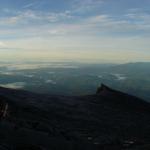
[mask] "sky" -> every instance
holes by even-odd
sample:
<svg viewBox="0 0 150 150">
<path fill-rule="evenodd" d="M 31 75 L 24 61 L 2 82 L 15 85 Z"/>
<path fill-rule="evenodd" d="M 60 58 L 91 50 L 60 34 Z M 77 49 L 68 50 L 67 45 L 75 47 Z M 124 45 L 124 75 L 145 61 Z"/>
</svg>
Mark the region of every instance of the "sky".
<svg viewBox="0 0 150 150">
<path fill-rule="evenodd" d="M 67 61 L 100 62 L 117 62 L 122 63 L 127 62 L 150 61 L 150 0 L 0 0 L 0 60 L 8 61 L 9 60 L 27 60 L 58 61 L 62 60 Z"/>
</svg>

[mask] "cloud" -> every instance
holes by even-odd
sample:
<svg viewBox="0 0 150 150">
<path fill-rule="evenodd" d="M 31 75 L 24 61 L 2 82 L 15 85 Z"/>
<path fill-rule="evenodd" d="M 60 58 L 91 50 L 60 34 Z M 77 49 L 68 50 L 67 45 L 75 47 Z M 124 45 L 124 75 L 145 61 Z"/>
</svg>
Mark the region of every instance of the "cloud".
<svg viewBox="0 0 150 150">
<path fill-rule="evenodd" d="M 61 13 L 44 13 L 32 11 L 26 11 L 22 13 L 15 16 L 3 19 L 1 19 L 0 24 L 1 25 L 7 24 L 5 28 L 2 29 L 4 30 L 0 30 L 0 37 L 13 38 L 24 38 L 24 39 L 37 37 L 42 38 L 47 38 L 57 36 L 65 36 L 63 37 L 75 35 L 76 36 L 122 36 L 136 36 L 138 33 L 138 36 L 149 36 L 150 30 L 150 15 L 146 14 L 129 14 L 129 13 L 122 15 L 122 18 L 106 14 L 100 14 L 96 15 L 88 16 L 84 18 L 82 17 L 72 16 L 71 12 L 70 11 L 66 11 Z M 10 28 L 10 26 L 12 27 L 14 28 Z M 2 48 L 2 43 L 1 46 Z"/>
<path fill-rule="evenodd" d="M 31 3 L 27 4 L 24 6 L 23 7 L 23 8 L 27 9 L 25 8 L 29 8 L 38 4 L 34 2 L 35 3 Z"/>
<path fill-rule="evenodd" d="M 10 15 L 0 18 L 0 27 L 2 26 L 0 33 L 0 38 L 4 38 L 0 43 L 0 48 L 4 49 L 7 45 L 7 54 L 3 54 L 6 58 L 7 56 L 12 57 L 12 52 L 10 55 L 9 53 L 12 48 L 18 51 L 13 54 L 14 58 L 27 58 L 31 56 L 33 57 L 48 58 L 52 57 L 65 58 L 79 58 L 88 57 L 89 59 L 92 57 L 98 60 L 98 58 L 101 55 L 109 58 L 115 56 L 112 54 L 117 52 L 120 57 L 122 52 L 126 55 L 126 59 L 130 58 L 134 58 L 134 52 L 143 50 L 144 56 L 146 60 L 150 58 L 145 54 L 149 52 L 150 43 L 149 45 L 150 33 L 150 15 L 147 13 L 137 9 L 131 10 L 122 14 L 117 15 L 105 13 L 88 13 L 88 15 L 79 15 L 80 11 L 76 12 L 75 13 L 75 9 L 68 11 L 69 10 L 58 12 L 45 12 L 29 10 L 14 12 Z M 84 1 L 77 1 L 77 4 L 82 3 L 79 7 L 80 10 L 89 11 L 94 11 L 94 7 L 96 8 L 102 5 L 102 1 Z M 139 57 L 143 53 L 137 53 L 135 57 Z M 131 54 L 132 57 L 129 57 L 128 54 Z M 78 51 L 78 54 L 75 52 Z"/>
<path fill-rule="evenodd" d="M 2 48 L 6 46 L 4 42 L 0 41 L 0 48 Z"/>
<path fill-rule="evenodd" d="M 18 11 L 14 13 L 12 13 L 13 15 L 8 16 L 0 18 L 1 19 L 0 21 L 0 25 L 7 25 L 5 26 L 14 25 L 19 25 L 23 24 L 28 25 L 51 23 L 53 23 L 63 21 L 67 21 L 67 20 L 72 18 L 74 16 L 71 16 L 70 11 L 58 12 L 59 13 L 49 12 L 45 12 L 29 10 L 24 10 L 26 11 Z"/>
<path fill-rule="evenodd" d="M 50 79 L 48 80 L 47 80 L 44 82 L 51 84 L 56 84 L 56 82 Z"/>
<path fill-rule="evenodd" d="M 91 11 L 97 8 L 100 8 L 98 7 L 102 5 L 101 4 L 105 1 L 103 0 L 74 0 L 73 2 L 73 6 L 74 10 L 72 11 L 83 13 L 84 12 Z"/>
<path fill-rule="evenodd" d="M 150 30 L 150 14 L 145 12 L 141 12 L 137 10 L 135 10 L 131 12 L 126 14 L 125 16 L 126 16 L 130 23 L 130 24 L 134 25 L 135 29 L 143 31 L 143 33 L 145 33 L 144 31 L 148 32 L 149 34 Z"/>
<path fill-rule="evenodd" d="M 116 15 L 104 13 L 99 13 L 93 14 L 91 13 L 85 16 L 82 16 L 82 11 L 77 13 L 76 10 L 79 9 L 85 11 L 91 10 L 95 11 L 95 7 L 96 8 L 100 6 L 105 2 L 102 0 L 74 0 L 74 9 L 70 10 L 66 10 L 58 12 L 40 11 L 35 11 L 27 9 L 28 10 L 18 11 L 12 12 L 12 15 L 8 15 L 0 18 L 0 27 L 2 26 L 4 30 L 0 30 L 0 36 L 13 38 L 14 37 L 19 38 L 23 37 L 24 38 L 37 37 L 60 36 L 72 35 L 76 36 L 85 35 L 85 36 L 89 35 L 94 36 L 92 35 L 107 36 L 115 36 L 119 35 L 124 36 L 129 36 L 137 34 L 144 35 L 148 35 L 150 32 L 150 15 L 147 13 L 142 13 L 142 11 L 138 9 L 131 9 L 126 13 L 121 15 Z M 35 3 L 29 3 L 27 6 L 33 5 Z M 7 12 L 11 12 L 7 10 Z"/>
<path fill-rule="evenodd" d="M 21 89 L 25 87 L 26 83 L 24 82 L 13 82 L 15 83 L 2 84 L 0 84 L 1 87 L 9 88 L 14 89 Z"/>
<path fill-rule="evenodd" d="M 73 23 L 68 23 L 56 25 L 54 29 L 51 26 L 49 33 L 53 33 L 59 35 L 65 35 L 65 34 L 69 35 L 74 34 L 74 36 L 80 35 L 84 35 L 95 36 L 93 35 L 106 36 L 136 36 L 137 34 L 141 36 L 142 35 L 148 35 L 149 32 L 150 34 L 150 23 L 148 23 L 149 19 L 147 18 L 150 16 L 144 17 L 141 16 L 141 20 L 139 19 L 138 19 L 134 21 L 132 19 L 131 21 L 129 15 L 127 18 L 127 16 L 120 18 L 115 17 L 110 15 L 104 14 L 102 14 L 98 15 L 90 16 Z"/>
<path fill-rule="evenodd" d="M 83 29 L 87 29 L 87 34 L 89 30 L 91 34 L 92 33 L 103 34 L 105 33 L 105 35 L 114 35 L 113 33 L 115 33 L 115 36 L 122 34 L 120 35 L 122 36 L 134 36 L 138 33 L 140 35 L 148 35 L 149 32 L 150 34 L 150 15 L 148 14 L 124 14 L 121 18 L 119 17 L 113 16 L 106 14 L 100 14 L 102 15 L 97 15 L 88 17 L 81 22 L 81 25 Z"/>
</svg>

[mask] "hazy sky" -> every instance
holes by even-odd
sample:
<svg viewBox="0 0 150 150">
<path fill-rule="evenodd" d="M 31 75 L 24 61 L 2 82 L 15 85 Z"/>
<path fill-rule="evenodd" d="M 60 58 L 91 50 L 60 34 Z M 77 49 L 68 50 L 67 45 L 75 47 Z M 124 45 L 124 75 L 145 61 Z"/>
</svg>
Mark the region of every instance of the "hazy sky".
<svg viewBox="0 0 150 150">
<path fill-rule="evenodd" d="M 105 62 L 150 61 L 150 0 L 0 0 L 0 59 L 3 60 L 38 60 L 36 59 L 45 60 L 65 60 L 80 61 L 101 62 Z"/>
</svg>

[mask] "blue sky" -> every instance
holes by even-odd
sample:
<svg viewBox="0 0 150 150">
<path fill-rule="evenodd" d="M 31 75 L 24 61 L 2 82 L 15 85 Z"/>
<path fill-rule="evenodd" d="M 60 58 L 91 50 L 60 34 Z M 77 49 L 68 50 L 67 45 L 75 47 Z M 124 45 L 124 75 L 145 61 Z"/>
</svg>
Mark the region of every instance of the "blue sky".
<svg viewBox="0 0 150 150">
<path fill-rule="evenodd" d="M 5 60 L 9 59 L 16 60 L 66 60 L 76 61 L 99 62 L 117 62 L 150 61 L 150 9 L 150 0 L 75 0 L 10 0 L 2 0 L 0 7 L 0 58 Z"/>
</svg>

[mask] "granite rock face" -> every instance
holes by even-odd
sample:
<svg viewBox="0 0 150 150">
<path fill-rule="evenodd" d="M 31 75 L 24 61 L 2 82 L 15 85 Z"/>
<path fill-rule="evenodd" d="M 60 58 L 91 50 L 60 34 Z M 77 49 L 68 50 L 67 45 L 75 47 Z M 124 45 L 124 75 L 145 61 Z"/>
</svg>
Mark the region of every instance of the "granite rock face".
<svg viewBox="0 0 150 150">
<path fill-rule="evenodd" d="M 0 150 L 58 150 L 78 150 L 82 149 L 91 150 L 129 150 L 150 149 L 150 104 L 138 98 L 116 90 L 112 89 L 107 86 L 102 84 L 102 86 L 97 90 L 96 94 L 84 96 L 59 96 L 36 94 L 30 92 L 8 89 L 4 88 L 0 88 Z"/>
</svg>

